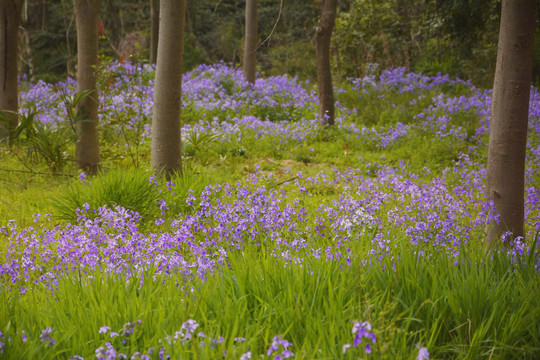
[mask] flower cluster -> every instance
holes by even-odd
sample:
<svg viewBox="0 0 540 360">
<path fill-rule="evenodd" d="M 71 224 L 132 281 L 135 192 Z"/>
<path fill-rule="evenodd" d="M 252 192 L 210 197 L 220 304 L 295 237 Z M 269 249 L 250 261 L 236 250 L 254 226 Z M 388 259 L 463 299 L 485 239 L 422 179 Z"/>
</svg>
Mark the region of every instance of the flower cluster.
<svg viewBox="0 0 540 360">
<path fill-rule="evenodd" d="M 294 357 L 294 353 L 288 347 L 292 347 L 292 343 L 284 339 L 279 336 L 275 336 L 272 341 L 271 345 L 267 351 L 267 356 L 271 356 L 274 355 L 273 360 L 281 360 Z M 278 355 L 279 349 L 282 349 L 280 353 Z"/>
<path fill-rule="evenodd" d="M 122 329 L 119 332 L 115 331 L 111 331 L 110 327 L 105 325 L 101 327 L 100 326 L 99 333 L 102 334 L 109 334 L 110 338 L 120 337 L 122 340 L 121 339 L 122 344 L 126 344 L 128 337 L 134 333 L 136 326 L 141 324 L 141 320 L 138 320 L 132 323 L 130 321 L 123 325 Z"/>
<path fill-rule="evenodd" d="M 40 335 L 40 341 L 43 342 L 47 343 L 51 346 L 54 346 L 55 344 L 55 340 L 50 337 L 50 333 L 51 334 L 53 330 L 51 327 L 48 327 L 43 330 L 42 331 Z"/>
<path fill-rule="evenodd" d="M 369 339 L 372 343 L 367 343 L 364 348 L 364 352 L 369 355 L 372 351 L 371 344 L 377 341 L 375 334 L 372 332 L 372 328 L 371 323 L 367 322 L 354 322 L 352 330 L 353 338 L 353 347 L 357 347 L 361 344 L 364 339 Z M 344 344 L 343 347 L 343 354 L 352 346 L 350 344 Z"/>
</svg>

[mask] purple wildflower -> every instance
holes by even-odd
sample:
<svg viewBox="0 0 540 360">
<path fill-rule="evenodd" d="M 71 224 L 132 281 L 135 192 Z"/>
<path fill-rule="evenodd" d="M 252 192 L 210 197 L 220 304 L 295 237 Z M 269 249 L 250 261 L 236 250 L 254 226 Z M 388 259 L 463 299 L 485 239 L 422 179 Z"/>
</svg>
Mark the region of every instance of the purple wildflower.
<svg viewBox="0 0 540 360">
<path fill-rule="evenodd" d="M 52 332 L 54 330 L 50 327 L 48 327 L 43 330 L 42 331 L 40 335 L 40 341 L 43 342 L 49 342 L 50 347 L 55 345 L 55 340 L 51 339 L 51 337 L 49 336 Z"/>
<path fill-rule="evenodd" d="M 419 347 L 417 346 L 419 350 L 418 357 L 417 355 L 417 360 L 428 360 L 430 355 L 427 348 L 425 347 Z"/>
<path fill-rule="evenodd" d="M 367 322 L 356 322 L 353 324 L 352 333 L 354 335 L 353 346 L 356 347 L 361 344 L 363 339 L 370 339 L 372 343 L 376 343 L 376 337 L 373 332 L 371 332 L 372 328 L 371 323 Z M 366 353 L 371 353 L 372 349 L 370 344 L 366 344 L 364 351 Z"/>
</svg>

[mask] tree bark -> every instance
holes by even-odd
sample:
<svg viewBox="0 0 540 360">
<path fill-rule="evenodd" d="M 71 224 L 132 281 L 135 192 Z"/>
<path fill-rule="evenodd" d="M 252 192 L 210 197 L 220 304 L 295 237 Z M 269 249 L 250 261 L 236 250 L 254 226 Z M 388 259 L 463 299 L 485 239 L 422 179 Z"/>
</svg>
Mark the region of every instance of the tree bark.
<svg viewBox="0 0 540 360">
<path fill-rule="evenodd" d="M 9 137 L 9 130 L 14 129 L 18 124 L 18 71 L 17 67 L 18 57 L 18 35 L 22 5 L 20 1 L 16 0 L 0 0 L 0 110 L 9 111 L 14 113 L 6 113 L 9 123 L 0 122 L 0 139 Z"/>
<path fill-rule="evenodd" d="M 175 172 L 182 173 L 181 138 L 181 91 L 183 56 L 183 47 L 185 16 L 185 0 L 160 0 L 160 12 L 161 16 L 160 23 L 157 61 L 154 96 L 154 104 L 152 128 L 152 166 L 156 173 L 169 177 Z"/>
<path fill-rule="evenodd" d="M 99 137 L 97 126 L 98 124 L 98 112 L 99 98 L 96 87 L 96 77 L 95 72 L 98 61 L 98 19 L 101 0 L 74 0 L 74 4 L 77 30 L 77 93 L 89 90 L 93 92 L 79 103 L 78 108 L 84 115 L 83 120 L 77 123 L 76 127 L 79 139 L 76 145 L 76 161 L 79 167 L 84 171 L 90 174 L 95 174 L 100 168 L 100 160 Z"/>
<path fill-rule="evenodd" d="M 256 54 L 258 31 L 258 25 L 257 12 L 258 0 L 246 0 L 245 19 L 245 38 L 244 45 L 243 68 L 243 72 L 246 79 L 249 83 L 255 83 L 256 63 Z"/>
<path fill-rule="evenodd" d="M 485 244 L 488 248 L 497 243 L 504 232 L 509 231 L 513 234 L 513 238 L 524 235 L 524 175 L 530 90 L 532 72 L 533 52 L 536 17 L 536 0 L 504 0 L 502 4 L 497 60 L 492 100 L 487 172 L 487 195 L 495 204 L 495 213 L 499 215 L 499 223 L 493 222 L 489 225 Z"/>
<path fill-rule="evenodd" d="M 317 77 L 318 81 L 320 108 L 320 114 L 324 121 L 329 125 L 334 125 L 334 101 L 332 79 L 330 60 L 330 51 L 331 37 L 335 22 L 337 4 L 337 0 L 325 0 L 323 6 L 320 23 L 316 30 L 315 38 L 316 42 Z"/>
<path fill-rule="evenodd" d="M 156 64 L 158 47 L 159 35 L 160 4 L 160 0 L 150 0 L 151 25 L 150 53 L 150 64 Z"/>
</svg>

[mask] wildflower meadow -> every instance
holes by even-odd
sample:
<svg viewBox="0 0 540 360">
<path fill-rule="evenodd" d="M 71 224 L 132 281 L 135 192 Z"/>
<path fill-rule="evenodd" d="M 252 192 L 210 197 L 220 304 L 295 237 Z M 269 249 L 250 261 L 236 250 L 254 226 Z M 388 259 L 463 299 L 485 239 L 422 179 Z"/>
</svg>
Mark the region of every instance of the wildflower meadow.
<svg viewBox="0 0 540 360">
<path fill-rule="evenodd" d="M 484 248 L 485 225 L 494 220 L 485 185 L 491 92 L 445 75 L 427 76 L 398 69 L 370 72 L 363 78 L 353 78 L 336 85 L 336 125 L 324 125 L 319 116 L 315 85 L 289 76 L 259 76 L 253 85 L 247 82 L 239 69 L 226 64 L 202 65 L 184 74 L 182 86 L 182 144 L 184 172 L 166 180 L 155 177 L 150 169 L 151 124 L 155 70 L 151 65 L 113 62 L 100 64 L 98 81 L 100 107 L 99 128 L 104 170 L 93 178 L 77 171 L 72 160 L 75 81 L 71 79 L 55 84 L 20 80 L 20 113 L 31 124 L 12 147 L 1 146 L 0 245 L 0 359 L 492 359 L 540 359 L 540 250 L 540 92 L 531 89 L 526 167 L 526 237 L 486 253 Z"/>
</svg>

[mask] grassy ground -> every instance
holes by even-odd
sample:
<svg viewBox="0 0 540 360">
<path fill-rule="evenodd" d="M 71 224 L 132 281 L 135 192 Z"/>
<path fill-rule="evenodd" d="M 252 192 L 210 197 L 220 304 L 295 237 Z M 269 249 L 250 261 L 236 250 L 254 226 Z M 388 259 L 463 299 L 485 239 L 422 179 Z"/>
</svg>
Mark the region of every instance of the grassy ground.
<svg viewBox="0 0 540 360">
<path fill-rule="evenodd" d="M 0 170 L 0 359 L 129 358 L 253 359 L 422 359 L 426 347 L 431 359 L 535 359 L 540 357 L 540 288 L 534 247 L 539 203 L 535 201 L 539 181 L 536 167 L 537 132 L 531 131 L 528 162 L 527 244 L 486 254 L 481 243 L 490 204 L 484 203 L 483 166 L 486 154 L 486 93 L 458 81 L 413 79 L 401 73 L 373 77 L 373 84 L 344 83 L 337 92 L 338 120 L 334 128 L 324 127 L 315 120 L 317 111 L 311 85 L 279 77 L 266 80 L 250 91 L 234 70 L 223 66 L 202 68 L 185 76 L 184 125 L 184 174 L 167 181 L 154 178 L 149 170 L 149 138 L 143 125 L 149 123 L 152 71 L 112 67 L 104 72 L 116 81 L 116 86 L 102 86 L 102 134 L 103 173 L 95 178 L 81 178 L 70 157 L 74 145 L 67 141 L 52 176 L 51 164 L 36 150 L 36 142 L 22 139 L 12 148 L 0 148 L 4 160 Z M 61 97 L 41 85 L 25 85 L 24 104 L 32 103 L 41 109 L 37 120 L 47 124 L 44 112 L 62 119 Z M 30 96 L 32 90 L 41 86 L 41 101 Z"/>
</svg>

